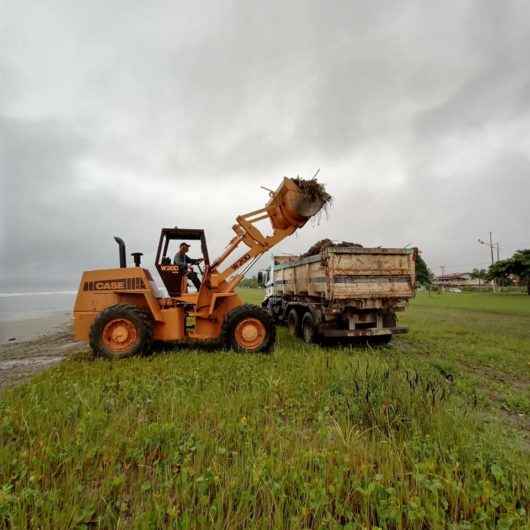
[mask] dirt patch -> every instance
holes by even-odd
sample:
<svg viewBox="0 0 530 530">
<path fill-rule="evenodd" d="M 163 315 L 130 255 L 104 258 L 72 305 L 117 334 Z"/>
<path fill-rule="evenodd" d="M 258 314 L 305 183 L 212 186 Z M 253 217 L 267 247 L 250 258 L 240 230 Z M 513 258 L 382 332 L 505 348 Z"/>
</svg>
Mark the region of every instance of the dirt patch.
<svg viewBox="0 0 530 530">
<path fill-rule="evenodd" d="M 479 361 L 471 362 L 462 357 L 458 362 L 468 374 L 481 377 L 482 386 L 486 388 L 497 388 L 493 385 L 505 385 L 522 392 L 530 392 L 530 381 L 525 373 L 519 373 L 509 372 L 499 367 L 493 367 L 485 365 Z"/>
<path fill-rule="evenodd" d="M 86 350 L 86 345 L 73 339 L 71 324 L 65 324 L 60 330 L 29 341 L 8 343 L 0 346 L 0 389 L 23 381 L 34 374 L 50 367 L 73 355 Z"/>
<path fill-rule="evenodd" d="M 45 366 L 56 363 L 62 360 L 64 358 L 61 356 L 51 356 L 42 358 L 36 357 L 32 357 L 21 359 L 16 359 L 10 360 L 0 361 L 0 371 L 8 371 L 22 367 L 28 367 Z"/>
</svg>

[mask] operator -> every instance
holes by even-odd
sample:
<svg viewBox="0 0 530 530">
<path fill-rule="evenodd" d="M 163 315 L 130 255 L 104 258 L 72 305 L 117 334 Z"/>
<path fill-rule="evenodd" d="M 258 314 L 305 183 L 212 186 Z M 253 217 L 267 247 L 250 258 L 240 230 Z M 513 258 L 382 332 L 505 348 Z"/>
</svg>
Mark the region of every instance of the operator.
<svg viewBox="0 0 530 530">
<path fill-rule="evenodd" d="M 190 245 L 184 242 L 179 245 L 179 252 L 176 253 L 173 261 L 174 265 L 180 266 L 182 270 L 186 273 L 187 277 L 191 280 L 198 292 L 200 290 L 201 282 L 198 277 L 195 271 L 194 272 L 190 265 L 196 265 L 202 262 L 204 260 L 202 258 L 198 259 L 193 259 L 186 255 L 190 247 Z"/>
</svg>

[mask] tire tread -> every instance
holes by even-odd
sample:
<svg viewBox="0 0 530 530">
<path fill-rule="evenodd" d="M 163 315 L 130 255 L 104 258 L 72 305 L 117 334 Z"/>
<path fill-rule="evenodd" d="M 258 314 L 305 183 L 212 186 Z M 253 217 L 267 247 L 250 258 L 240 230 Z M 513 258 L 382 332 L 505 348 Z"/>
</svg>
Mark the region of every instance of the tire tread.
<svg viewBox="0 0 530 530">
<path fill-rule="evenodd" d="M 141 322 L 140 335 L 140 340 L 138 344 L 131 353 L 123 356 L 124 357 L 140 354 L 147 355 L 151 349 L 153 341 L 153 323 L 151 315 L 145 310 L 134 305 L 130 304 L 115 304 L 104 309 L 96 318 L 90 329 L 89 340 L 89 345 L 96 356 L 101 357 L 113 358 L 113 355 L 100 346 L 100 337 L 106 323 L 115 318 L 127 318 Z"/>
<path fill-rule="evenodd" d="M 262 321 L 267 331 L 267 338 L 263 345 L 258 350 L 252 350 L 252 353 L 270 353 L 274 347 L 276 339 L 276 328 L 273 318 L 268 311 L 258 306 L 251 304 L 244 304 L 233 309 L 226 315 L 222 326 L 220 339 L 224 347 L 238 351 L 243 351 L 235 343 L 233 333 L 235 327 L 240 320 L 245 317 L 252 317 Z"/>
</svg>

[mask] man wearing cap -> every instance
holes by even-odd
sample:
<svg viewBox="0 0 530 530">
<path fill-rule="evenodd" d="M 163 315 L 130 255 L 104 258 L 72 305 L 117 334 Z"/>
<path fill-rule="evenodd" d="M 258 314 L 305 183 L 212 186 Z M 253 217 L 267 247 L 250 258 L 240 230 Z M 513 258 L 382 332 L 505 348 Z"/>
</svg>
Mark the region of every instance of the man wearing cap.
<svg viewBox="0 0 530 530">
<path fill-rule="evenodd" d="M 202 259 L 193 259 L 186 255 L 190 247 L 190 245 L 184 242 L 179 245 L 179 252 L 176 253 L 173 261 L 174 265 L 180 266 L 182 270 L 186 272 L 187 276 L 192 282 L 197 290 L 199 291 L 201 283 L 196 273 L 192 270 L 190 266 L 198 264 L 204 260 Z"/>
</svg>

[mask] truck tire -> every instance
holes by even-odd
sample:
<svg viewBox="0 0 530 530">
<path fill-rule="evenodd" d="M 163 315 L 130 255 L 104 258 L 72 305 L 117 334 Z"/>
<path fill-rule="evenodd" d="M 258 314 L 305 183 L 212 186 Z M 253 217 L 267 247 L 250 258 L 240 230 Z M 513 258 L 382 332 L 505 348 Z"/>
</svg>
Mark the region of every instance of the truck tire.
<svg viewBox="0 0 530 530">
<path fill-rule="evenodd" d="M 112 359 L 119 359 L 140 354 L 147 354 L 151 350 L 153 339 L 153 323 L 149 314 L 136 306 L 128 304 L 118 304 L 109 307 L 102 311 L 96 318 L 90 329 L 89 342 L 91 348 L 96 356 Z"/>
<path fill-rule="evenodd" d="M 311 312 L 307 311 L 303 316 L 301 326 L 301 335 L 304 341 L 309 344 L 318 342 L 318 334 L 314 318 Z"/>
<path fill-rule="evenodd" d="M 223 324 L 221 334 L 221 339 L 225 347 L 238 352 L 269 353 L 274 347 L 276 336 L 276 330 L 274 322 L 270 314 L 262 308 L 254 305 L 246 304 L 235 308 L 228 313 Z"/>
<path fill-rule="evenodd" d="M 301 337 L 301 323 L 299 313 L 296 308 L 291 308 L 288 313 L 287 318 L 287 327 L 290 335 L 294 337 Z"/>
<path fill-rule="evenodd" d="M 275 324 L 280 324 L 281 322 L 281 302 L 275 302 L 269 299 L 264 307 L 269 313 L 272 317 Z"/>
</svg>

